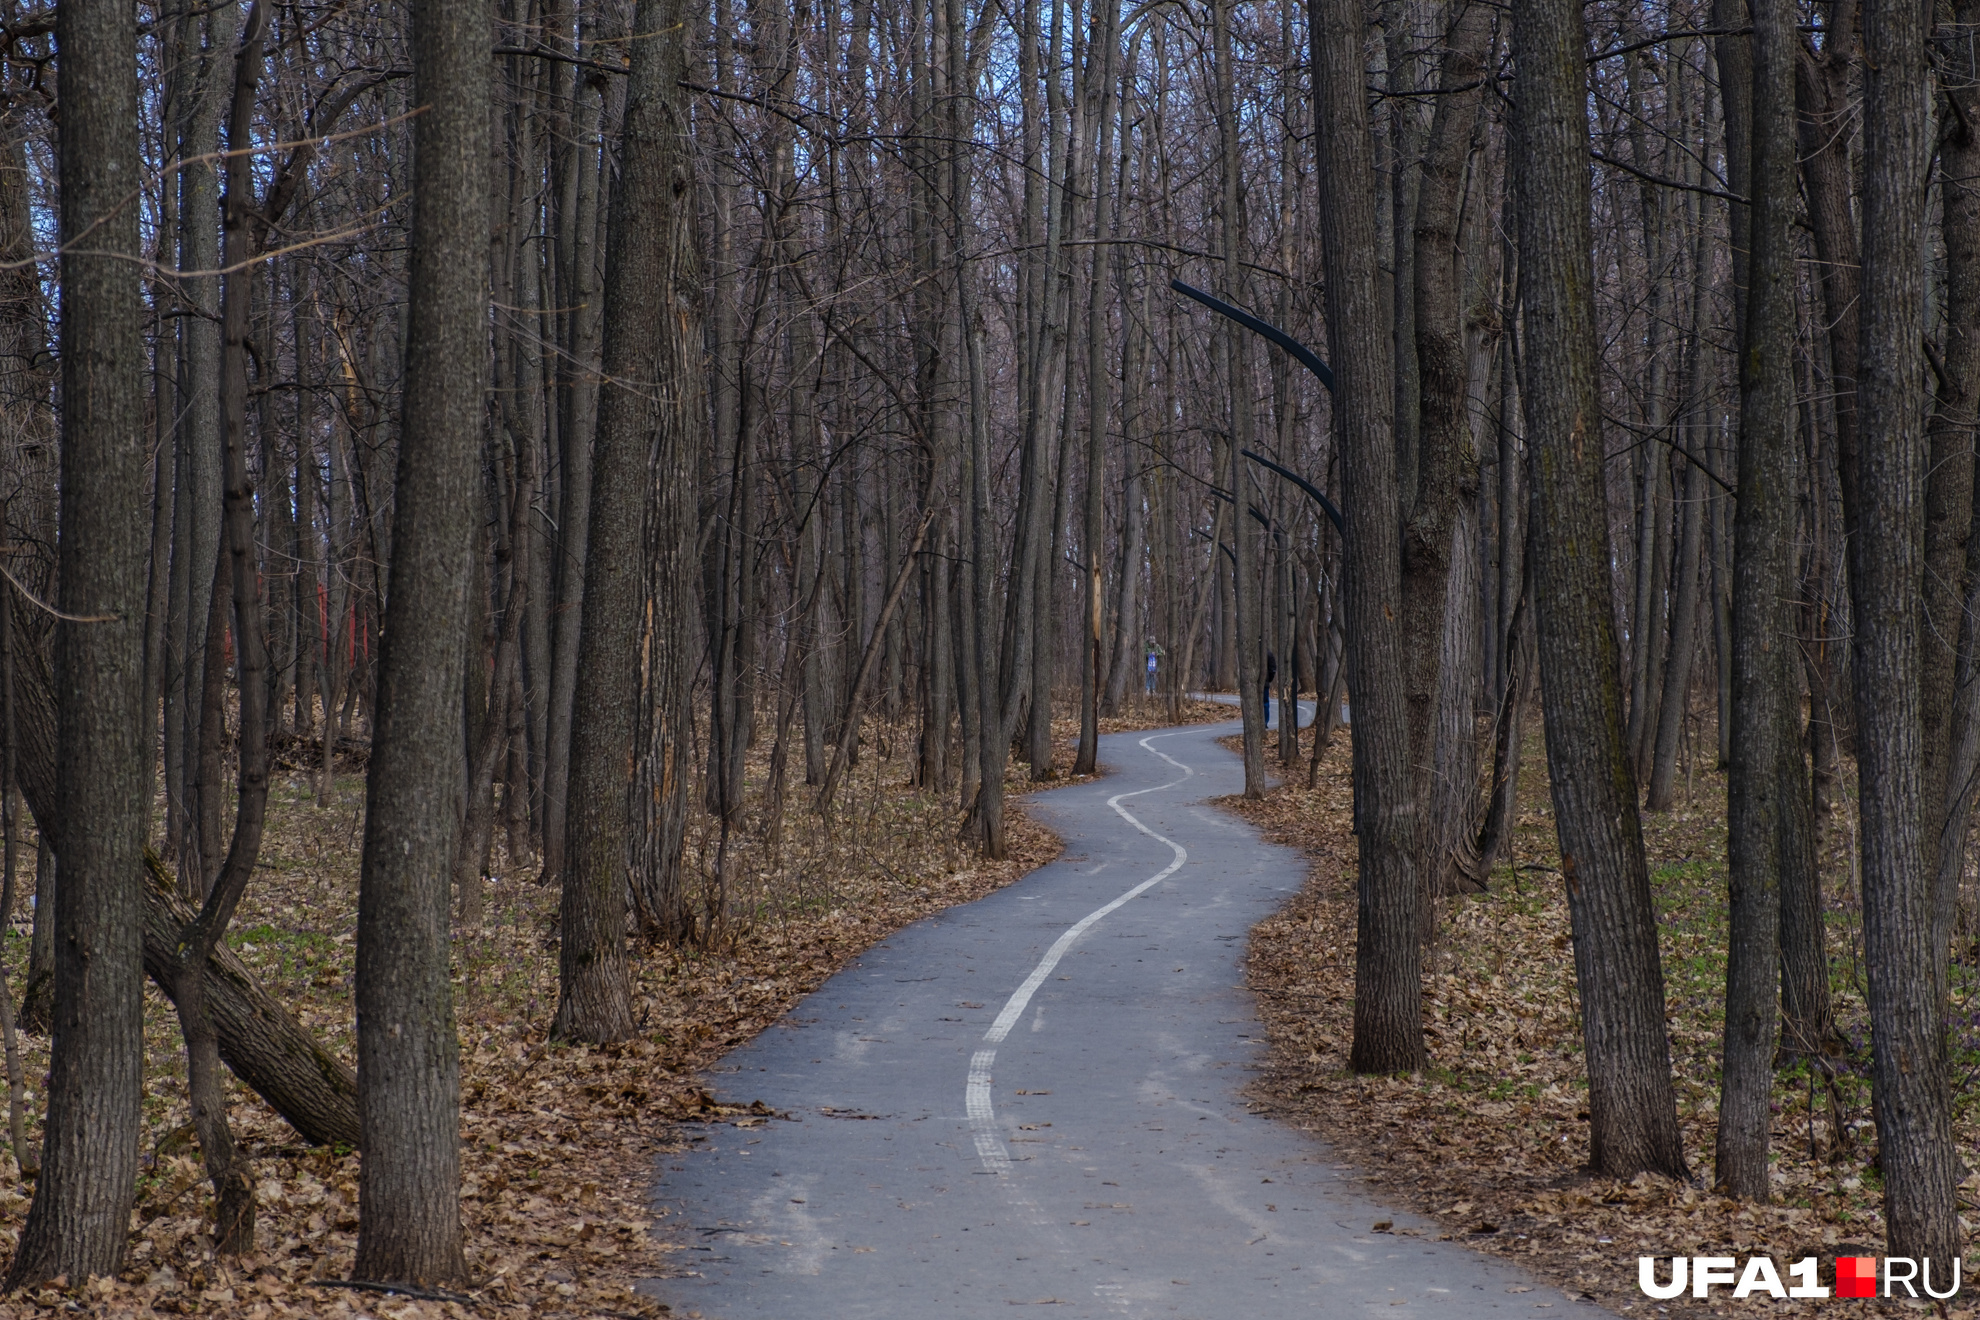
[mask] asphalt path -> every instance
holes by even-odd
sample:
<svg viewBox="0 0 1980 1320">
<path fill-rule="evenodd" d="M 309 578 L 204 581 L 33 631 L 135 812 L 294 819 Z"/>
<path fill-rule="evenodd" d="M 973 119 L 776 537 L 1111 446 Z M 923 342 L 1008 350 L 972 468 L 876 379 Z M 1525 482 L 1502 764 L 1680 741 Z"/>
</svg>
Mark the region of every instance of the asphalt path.
<svg viewBox="0 0 1980 1320">
<path fill-rule="evenodd" d="M 1543 1317 L 1568 1299 L 1492 1259 L 1435 1238 L 1436 1227 L 1368 1200 L 1349 1167 L 1312 1135 L 1249 1112 L 1241 1090 L 1266 1047 L 1240 967 L 1248 931 L 1301 886 L 1305 862 L 1204 800 L 1241 789 L 1241 765 L 1214 741 L 1237 728 L 1227 723 L 1102 739 L 1103 778 L 1031 798 L 1028 807 L 1067 841 L 1062 858 L 999 892 L 897 932 L 724 1062 L 711 1080 L 725 1102 L 763 1101 L 784 1116 L 750 1128 L 715 1126 L 662 1167 L 656 1197 L 688 1240 L 670 1259 L 682 1272 L 641 1289 L 708 1320 L 1008 1317 L 1013 1306 L 1051 1306 L 1054 1317 L 1298 1317 L 1344 1313 Z"/>
</svg>

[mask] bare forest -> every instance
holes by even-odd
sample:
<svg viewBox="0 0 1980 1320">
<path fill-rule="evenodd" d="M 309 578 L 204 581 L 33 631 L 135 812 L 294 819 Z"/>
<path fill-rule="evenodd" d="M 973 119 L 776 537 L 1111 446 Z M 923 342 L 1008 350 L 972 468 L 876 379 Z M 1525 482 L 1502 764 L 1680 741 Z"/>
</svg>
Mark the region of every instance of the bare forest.
<svg viewBox="0 0 1980 1320">
<path fill-rule="evenodd" d="M 1439 1077 L 1451 941 L 1475 898 L 1521 882 L 1520 827 L 1550 821 L 1544 882 L 1563 894 L 1582 1169 L 1773 1202 L 1781 1076 L 1830 1093 L 1861 1078 L 1882 1242 L 1947 1274 L 1960 1257 L 1980 909 L 1968 837 L 1979 774 L 1980 0 L 1512 0 L 711 0 L 67 1 L 0 15 L 0 957 L 9 1115 L 8 1288 L 190 1310 L 285 1304 L 494 1297 L 496 1200 L 526 1158 L 478 1132 L 532 1068 L 598 1068 L 607 1109 L 719 1120 L 691 1075 L 889 928 L 1005 881 L 1050 852 L 1018 795 L 1099 771 L 1102 732 L 1212 718 L 1194 693 L 1236 694 L 1247 807 L 1338 781 L 1353 807 L 1328 866 L 1351 871 L 1352 974 L 1330 1026 L 1342 1076 Z M 1702 780 L 1714 837 L 1711 1050 L 1673 1053 L 1666 1008 L 1682 998 L 1660 858 Z M 557 1264 L 598 1244 L 551 1238 L 502 1305 L 583 1308 Z M 284 1210 L 319 1175 L 338 1213 Z M 1701 1078 L 1716 1108 L 1707 1129 L 1679 1116 Z"/>
</svg>

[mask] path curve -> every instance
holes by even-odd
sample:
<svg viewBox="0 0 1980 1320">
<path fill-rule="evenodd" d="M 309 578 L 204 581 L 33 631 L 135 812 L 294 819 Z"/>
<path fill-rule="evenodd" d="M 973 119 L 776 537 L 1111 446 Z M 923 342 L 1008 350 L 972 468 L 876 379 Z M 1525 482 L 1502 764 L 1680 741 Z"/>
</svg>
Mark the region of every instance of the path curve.
<svg viewBox="0 0 1980 1320">
<path fill-rule="evenodd" d="M 1012 1305 L 1053 1305 L 1053 1316 L 1272 1320 L 1405 1305 L 1442 1316 L 1542 1316 L 1567 1299 L 1493 1259 L 1435 1239 L 1435 1226 L 1374 1204 L 1316 1138 L 1248 1112 L 1241 1091 L 1265 1044 L 1240 968 L 1247 932 L 1301 887 L 1305 861 L 1204 800 L 1241 789 L 1241 766 L 1216 740 L 1237 727 L 1224 723 L 1102 739 L 1104 778 L 1035 797 L 1028 808 L 1066 839 L 1065 855 L 1012 886 L 897 932 L 724 1062 L 713 1078 L 725 1102 L 763 1101 L 791 1118 L 752 1128 L 715 1127 L 663 1166 L 657 1198 L 688 1242 L 670 1258 L 685 1276 L 651 1281 L 641 1290 L 713 1320 L 880 1320 L 1008 1316 Z"/>
</svg>

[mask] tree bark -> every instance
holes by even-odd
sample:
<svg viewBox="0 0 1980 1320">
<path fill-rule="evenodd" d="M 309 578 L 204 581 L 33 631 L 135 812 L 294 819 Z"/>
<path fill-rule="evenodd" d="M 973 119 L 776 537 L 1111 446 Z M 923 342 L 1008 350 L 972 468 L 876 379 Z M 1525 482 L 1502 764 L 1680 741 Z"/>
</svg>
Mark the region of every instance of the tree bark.
<svg viewBox="0 0 1980 1320">
<path fill-rule="evenodd" d="M 1689 710 L 1692 678 L 1697 654 L 1702 555 L 1706 524 L 1704 512 L 1710 496 L 1705 472 L 1694 458 L 1685 460 L 1678 556 L 1663 687 L 1652 749 L 1646 807 L 1652 811 L 1668 811 L 1673 803 L 1676 762 L 1684 722 Z M 1705 336 L 1711 262 L 1708 231 L 1703 222 L 1700 194 L 1692 194 L 1682 213 L 1692 226 L 1693 263 L 1686 307 L 1688 326 L 1680 358 L 1680 412 L 1673 424 L 1686 436 L 1691 455 L 1700 455 L 1710 425 L 1705 376 Z M 1703 173 L 1696 162 L 1686 162 L 1686 176 L 1695 182 Z"/>
<path fill-rule="evenodd" d="M 1352 0 L 1312 0 L 1311 19 L 1326 317 L 1335 381 L 1333 424 L 1344 479 L 1343 600 L 1347 636 L 1347 680 L 1354 704 L 1354 822 L 1358 845 L 1358 910 L 1352 1067 L 1358 1072 L 1404 1073 L 1424 1067 L 1416 862 L 1420 821 L 1410 782 L 1408 709 L 1401 674 L 1403 637 L 1394 604 L 1400 599 L 1401 567 L 1390 342 L 1368 328 L 1383 325 L 1378 282 L 1372 151 L 1364 86 L 1362 6 Z"/>
<path fill-rule="evenodd" d="M 1941 79 L 1941 87 L 1955 105 L 1940 147 L 1943 174 L 1946 320 L 1933 425 L 1934 457 L 1948 449 L 1960 453 L 1970 468 L 1980 396 L 1980 192 L 1972 182 L 1980 172 L 1980 85 L 1980 55 L 1964 37 L 1980 19 L 1980 1 L 1958 0 L 1953 25 L 1942 38 L 1942 57 L 1956 76 Z M 1960 603 L 1957 657 L 1949 694 L 1949 739 L 1938 836 L 1934 949 L 1945 949 L 1953 937 L 1975 792 L 1980 786 L 1980 525 L 1969 526 L 1965 548 L 1965 598 Z"/>
<path fill-rule="evenodd" d="M 1920 706 L 1925 464 L 1922 378 L 1927 70 L 1924 7 L 1897 0 L 1864 0 L 1862 262 L 1857 390 L 1858 450 L 1853 474 L 1845 457 L 1844 498 L 1851 515 L 1850 555 L 1865 958 L 1872 1029 L 1874 1104 L 1881 1150 L 1888 1254 L 1932 1261 L 1938 1278 L 1949 1278 L 1963 1241 L 1955 1213 L 1956 1160 L 1950 1129 L 1949 1082 L 1937 990 L 1947 949 L 1934 946 L 1933 887 L 1925 829 L 1923 715 Z"/>
<path fill-rule="evenodd" d="M 640 0 L 634 22 L 634 40 L 623 125 L 621 177 L 612 200 L 604 336 L 606 356 L 595 457 L 600 473 L 651 473 L 652 488 L 625 479 L 593 482 L 572 762 L 570 821 L 561 909 L 560 996 L 552 1033 L 560 1038 L 601 1043 L 622 1039 L 633 1032 L 623 921 L 637 738 L 639 636 L 641 625 L 643 519 L 648 519 L 673 575 L 656 572 L 656 592 L 675 592 L 680 610 L 655 642 L 666 650 L 664 687 L 675 699 L 656 704 L 670 721 L 682 718 L 696 503 L 693 456 L 699 449 L 690 406 L 697 395 L 690 366 L 699 343 L 694 187 L 683 96 L 685 11 L 673 0 Z M 674 765 L 684 767 L 684 725 L 675 723 Z M 664 315 L 650 307 L 656 294 L 665 299 Z"/>
<path fill-rule="evenodd" d="M 134 877 L 148 824 L 150 726 L 141 711 L 148 529 L 131 513 L 143 503 L 146 456 L 138 208 L 131 193 L 140 180 L 136 10 L 111 0 L 70 0 L 56 12 L 56 41 L 61 60 L 62 126 L 59 137 L 62 418 L 58 603 L 65 617 L 56 624 L 57 726 L 56 798 L 65 817 L 90 823 L 61 839 L 63 880 L 57 897 L 53 1041 L 41 1172 L 7 1279 L 8 1290 L 65 1274 L 74 1282 L 120 1271 L 136 1181 L 144 1062 L 141 915 Z"/>
<path fill-rule="evenodd" d="M 1411 791 L 1424 826 L 1418 872 L 1423 891 L 1419 916 L 1426 939 L 1434 930 L 1434 899 L 1447 888 L 1451 873 L 1448 854 L 1434 845 L 1441 836 L 1431 817 L 1437 766 L 1437 726 L 1455 530 L 1463 492 L 1477 487 L 1477 459 L 1471 441 L 1468 401 L 1469 374 L 1461 291 L 1465 253 L 1459 232 L 1462 195 L 1482 85 L 1478 76 L 1491 40 L 1493 11 L 1483 4 L 1460 0 L 1446 39 L 1440 84 L 1451 91 L 1437 97 L 1415 208 L 1413 271 L 1413 354 L 1416 376 L 1412 392 L 1417 400 L 1415 488 L 1401 493 L 1409 508 L 1402 528 L 1402 636 L 1415 641 L 1406 648 L 1405 681 L 1410 723 Z"/>
<path fill-rule="evenodd" d="M 560 427 L 562 449 L 560 534 L 557 544 L 557 609 L 551 642 L 551 674 L 547 701 L 543 833 L 544 863 L 539 879 L 546 884 L 562 880 L 568 818 L 568 790 L 592 486 L 592 455 L 600 385 L 599 336 L 602 321 L 595 254 L 606 165 L 589 147 L 572 149 L 572 218 L 568 226 L 570 343 Z M 573 116 L 586 133 L 602 128 L 600 96 L 587 80 L 579 79 Z M 580 31 L 588 46 L 596 22 L 594 6 L 582 10 Z"/>
<path fill-rule="evenodd" d="M 1796 515 L 1795 306 L 1792 214 L 1795 201 L 1793 114 L 1794 12 L 1787 0 L 1752 0 L 1750 103 L 1746 115 L 1727 114 L 1729 127 L 1743 122 L 1750 132 L 1748 179 L 1750 253 L 1746 261 L 1739 376 L 1738 496 L 1734 525 L 1733 741 L 1728 794 L 1729 930 L 1721 1096 L 1715 1158 L 1715 1183 L 1727 1195 L 1758 1201 L 1769 1200 L 1770 1104 L 1779 1008 L 1780 898 L 1785 872 L 1799 860 L 1788 845 L 1792 813 L 1806 810 L 1806 780 L 1800 743 L 1791 546 Z"/>
<path fill-rule="evenodd" d="M 248 1169 L 238 1158 L 228 1118 L 217 1030 L 205 1002 L 206 968 L 256 867 L 264 827 L 269 775 L 269 678 L 252 487 L 247 462 L 248 331 L 253 297 L 254 187 L 251 145 L 255 96 L 263 63 L 263 38 L 269 18 L 265 0 L 259 0 L 249 11 L 237 57 L 229 125 L 224 216 L 226 274 L 222 294 L 223 353 L 219 395 L 223 444 L 223 557 L 215 579 L 216 595 L 225 587 L 232 609 L 239 678 L 238 794 L 235 831 L 223 862 L 216 839 L 209 853 L 215 864 L 200 912 L 174 938 L 173 996 L 186 1047 L 189 1098 L 193 1122 L 215 1198 L 214 1246 L 220 1254 L 239 1255 L 253 1249 L 256 1193 Z M 209 685 L 219 665 L 208 665 Z"/>
<path fill-rule="evenodd" d="M 1110 195 L 1110 158 L 1114 149 L 1114 89 L 1118 44 L 1119 0 L 1104 0 L 1104 15 L 1095 15 L 1094 32 L 1100 50 L 1089 53 L 1089 68 L 1097 68 L 1097 126 L 1099 141 L 1091 173 L 1094 200 L 1091 232 L 1095 238 L 1089 284 L 1087 363 L 1088 422 L 1084 522 L 1081 539 L 1082 571 L 1082 689 L 1080 738 L 1073 771 L 1077 776 L 1096 772 L 1098 724 L 1107 693 L 1105 630 L 1106 436 L 1112 402 L 1112 377 L 1107 359 L 1108 301 L 1111 292 L 1111 240 L 1118 228 L 1118 198 Z"/>
<path fill-rule="evenodd" d="M 1254 447 L 1254 409 L 1250 332 L 1227 320 L 1221 325 L 1220 346 L 1225 388 L 1229 391 L 1230 431 L 1222 446 L 1226 481 L 1232 494 L 1234 626 L 1238 696 L 1243 722 L 1244 798 L 1261 798 L 1265 790 L 1264 743 L 1269 697 L 1264 688 L 1264 627 L 1259 570 L 1261 558 L 1258 528 L 1248 513 L 1252 505 L 1251 463 L 1241 453 Z M 1225 282 L 1229 297 L 1243 302 L 1240 259 L 1245 211 L 1241 189 L 1241 143 L 1235 96 L 1236 77 L 1231 27 L 1234 0 L 1214 0 L 1213 10 L 1217 108 L 1223 173 L 1221 230 Z"/>
<path fill-rule="evenodd" d="M 1531 523 L 1541 680 L 1552 793 L 1569 906 L 1589 1080 L 1591 1166 L 1605 1175 L 1625 1178 L 1645 1169 L 1678 1178 L 1688 1177 L 1671 1082 L 1663 981 L 1634 781 L 1626 752 L 1602 471 L 1605 454 L 1596 380 L 1584 15 L 1572 0 L 1517 0 L 1514 10 L 1516 167 L 1526 431 L 1534 465 Z"/>
<path fill-rule="evenodd" d="M 184 163 L 177 172 L 180 282 L 190 314 L 182 322 L 178 390 L 185 410 L 178 437 L 180 478 L 176 491 L 172 613 L 167 647 L 178 663 L 168 662 L 165 691 L 168 837 L 180 851 L 196 853 L 200 846 L 197 783 L 205 685 L 207 624 L 221 536 L 222 441 L 218 394 L 221 367 L 219 209 L 217 155 L 221 120 L 225 112 L 238 6 L 224 4 L 210 11 L 201 48 L 202 7 L 188 4 L 180 17 L 178 154 Z M 182 868 L 182 880 L 205 879 L 207 861 Z"/>
<path fill-rule="evenodd" d="M 459 1210 L 459 1057 L 449 969 L 449 884 L 459 844 L 464 654 L 477 469 L 485 416 L 490 62 L 487 41 L 493 16 L 484 0 L 413 0 L 409 34 L 414 63 L 414 189 L 402 435 L 370 767 L 358 922 L 356 991 L 364 1157 L 360 1178 L 360 1231 L 354 1278 L 442 1286 L 466 1278 Z"/>
</svg>

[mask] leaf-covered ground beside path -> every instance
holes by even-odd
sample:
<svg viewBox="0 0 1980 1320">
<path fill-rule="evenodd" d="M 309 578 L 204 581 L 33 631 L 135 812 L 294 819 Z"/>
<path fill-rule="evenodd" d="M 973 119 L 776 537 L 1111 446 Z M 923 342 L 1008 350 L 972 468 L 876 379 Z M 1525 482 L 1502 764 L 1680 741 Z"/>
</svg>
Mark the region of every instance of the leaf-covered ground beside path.
<svg viewBox="0 0 1980 1320">
<path fill-rule="evenodd" d="M 1443 1236 L 1510 1258 L 1568 1290 L 1628 1315 L 1814 1312 L 1846 1302 L 1732 1301 L 1729 1288 L 1714 1288 L 1712 1301 L 1653 1302 L 1637 1289 L 1638 1256 L 1770 1254 L 1781 1266 L 1813 1254 L 1830 1284 L 1835 1255 L 1884 1253 L 1869 1085 L 1859 912 L 1850 877 L 1851 803 L 1845 798 L 1826 827 L 1823 861 L 1836 1011 L 1852 1049 L 1834 1092 L 1800 1067 L 1776 1075 L 1773 1203 L 1757 1207 L 1710 1192 L 1718 1085 L 1726 910 L 1724 776 L 1700 767 L 1673 813 L 1643 816 L 1646 844 L 1658 909 L 1679 1111 L 1695 1187 L 1646 1175 L 1626 1184 L 1587 1176 L 1586 1084 L 1567 916 L 1542 753 L 1529 736 L 1512 855 L 1499 858 L 1490 893 L 1445 900 L 1425 973 L 1425 1027 L 1433 1066 L 1422 1076 L 1366 1079 L 1347 1072 L 1353 992 L 1355 862 L 1348 739 L 1344 731 L 1325 755 L 1315 791 L 1299 779 L 1256 802 L 1224 800 L 1276 841 L 1301 848 L 1313 861 L 1304 892 L 1253 932 L 1247 972 L 1272 1038 L 1269 1066 L 1253 1086 L 1256 1104 L 1325 1139 L 1365 1174 L 1371 1194 L 1435 1219 Z M 1975 976 L 1970 965 L 1954 969 L 1954 1031 L 1957 1131 L 1962 1152 L 1980 1145 Z M 1971 1314 L 1979 1290 L 1969 1275 L 1952 1315 Z M 1966 1214 L 1980 1197 L 1980 1177 L 1961 1191 Z"/>
<path fill-rule="evenodd" d="M 840 793 L 830 829 L 821 829 L 806 789 L 793 784 L 778 847 L 761 808 L 770 737 L 759 737 L 750 769 L 751 813 L 731 850 L 728 919 L 711 950 L 635 950 L 637 1038 L 607 1049 L 549 1044 L 544 1035 L 556 1002 L 556 891 L 534 883 L 535 867 L 497 865 L 480 926 L 456 929 L 454 969 L 462 1053 L 464 1220 L 474 1282 L 461 1302 L 409 1299 L 321 1286 L 348 1275 L 356 1244 L 358 1155 L 301 1146 L 293 1130 L 241 1085 L 230 1084 L 235 1135 L 252 1164 L 259 1194 L 258 1251 L 238 1261 L 214 1260 L 205 1234 L 211 1201 L 187 1118 L 182 1049 L 170 1003 L 148 989 L 142 1176 L 127 1267 L 120 1279 L 0 1300 L 0 1318 L 41 1314 L 390 1317 L 658 1315 L 664 1309 L 631 1291 L 637 1280 L 671 1272 L 669 1256 L 684 1243 L 651 1204 L 659 1155 L 681 1147 L 686 1124 L 765 1122 L 765 1114 L 714 1106 L 698 1072 L 765 1027 L 850 960 L 902 925 L 1003 886 L 1056 855 L 1060 843 L 1016 806 L 1009 815 L 1009 858 L 989 865 L 958 841 L 954 794 L 927 795 L 905 784 L 915 731 L 869 724 L 864 754 Z M 262 863 L 228 938 L 242 959 L 322 1040 L 353 1061 L 352 982 L 364 780 L 340 774 L 333 804 L 321 808 L 302 777 L 277 778 Z M 11 1257 L 32 1189 L 0 1152 L 0 1251 Z M 38 1143 L 47 1038 L 23 1035 L 31 1144 Z M 711 883 L 715 837 L 706 820 L 694 823 L 690 872 L 705 891 Z M 27 955 L 25 914 L 6 940 L 7 969 L 18 987 Z M 1104 723 L 1108 732 L 1167 724 L 1166 710 L 1150 707 Z M 1077 722 L 1054 725 L 1061 767 L 1070 765 Z M 1227 719 L 1228 708 L 1191 702 L 1191 719 Z M 1025 792 L 1024 767 L 1014 765 L 1008 792 Z"/>
</svg>

